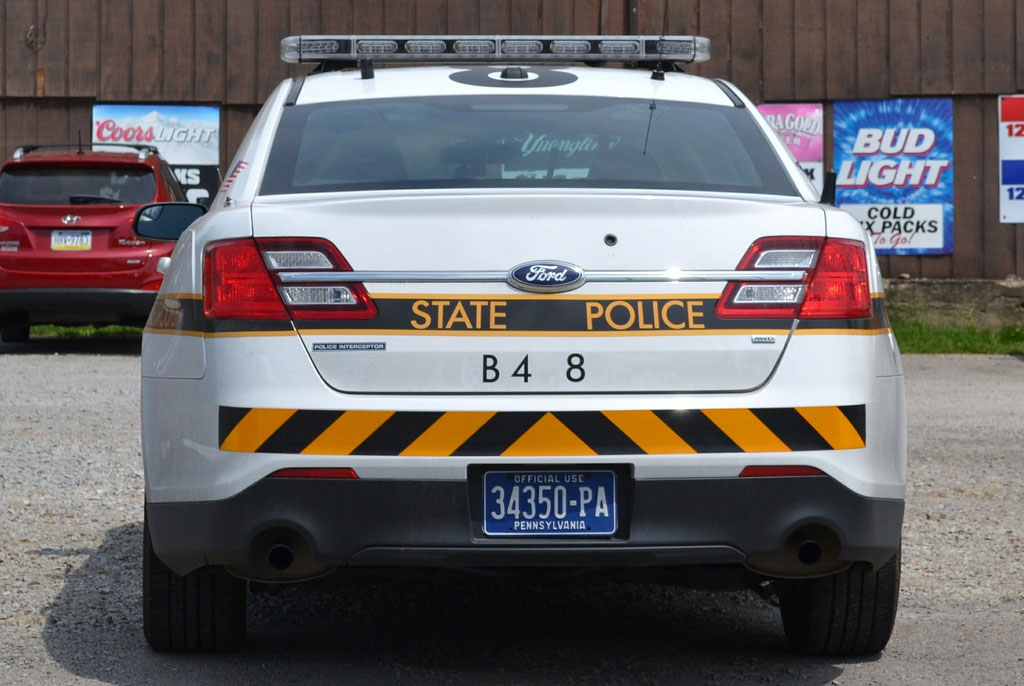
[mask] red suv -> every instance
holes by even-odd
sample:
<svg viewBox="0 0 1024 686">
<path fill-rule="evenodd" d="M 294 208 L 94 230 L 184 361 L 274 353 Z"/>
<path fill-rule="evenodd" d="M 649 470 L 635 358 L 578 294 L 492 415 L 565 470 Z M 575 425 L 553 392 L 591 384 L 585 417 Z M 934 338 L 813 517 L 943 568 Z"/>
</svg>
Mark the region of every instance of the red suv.
<svg viewBox="0 0 1024 686">
<path fill-rule="evenodd" d="M 34 145 L 20 147 L 0 170 L 0 340 L 13 343 L 28 339 L 30 324 L 144 324 L 163 279 L 157 268 L 159 259 L 171 254 L 173 244 L 144 241 L 132 233 L 132 221 L 137 208 L 145 203 L 187 200 L 172 170 L 153 146 L 124 145 L 125 153 L 92 150 L 90 145 Z"/>
</svg>

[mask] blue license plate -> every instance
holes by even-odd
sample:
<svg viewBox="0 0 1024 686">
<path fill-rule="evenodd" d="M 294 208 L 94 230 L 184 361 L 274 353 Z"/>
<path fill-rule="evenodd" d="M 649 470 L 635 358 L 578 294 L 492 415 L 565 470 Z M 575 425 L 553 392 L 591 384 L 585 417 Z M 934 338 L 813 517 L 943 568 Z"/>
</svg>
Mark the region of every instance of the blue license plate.
<svg viewBox="0 0 1024 686">
<path fill-rule="evenodd" d="M 486 535 L 520 536 L 609 536 L 617 530 L 616 484 L 615 472 L 608 470 L 574 470 L 538 471 L 489 471 L 484 473 L 484 511 L 483 530 Z"/>
</svg>

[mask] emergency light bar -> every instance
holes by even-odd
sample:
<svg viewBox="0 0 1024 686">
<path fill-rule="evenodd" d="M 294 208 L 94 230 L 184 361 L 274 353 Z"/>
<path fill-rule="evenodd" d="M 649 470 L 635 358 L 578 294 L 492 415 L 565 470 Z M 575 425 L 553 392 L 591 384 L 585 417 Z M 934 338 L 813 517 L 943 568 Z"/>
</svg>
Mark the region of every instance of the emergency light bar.
<svg viewBox="0 0 1024 686">
<path fill-rule="evenodd" d="M 353 62 L 366 57 L 378 62 L 399 61 L 432 62 L 472 61 L 477 62 L 605 62 L 609 61 L 650 62 L 656 61 L 679 62 L 704 62 L 710 58 L 710 42 L 708 38 L 697 36 L 512 36 L 490 35 L 440 36 L 352 35 L 300 35 L 287 37 L 281 41 L 281 60 L 291 63 Z"/>
</svg>

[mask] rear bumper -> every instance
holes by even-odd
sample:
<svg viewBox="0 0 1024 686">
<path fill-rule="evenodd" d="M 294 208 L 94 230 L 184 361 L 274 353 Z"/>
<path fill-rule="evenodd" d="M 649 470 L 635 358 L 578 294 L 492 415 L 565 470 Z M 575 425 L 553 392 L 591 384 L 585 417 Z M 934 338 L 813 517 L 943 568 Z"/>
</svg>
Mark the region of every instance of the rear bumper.
<svg viewBox="0 0 1024 686">
<path fill-rule="evenodd" d="M 608 539 L 534 538 L 488 538 L 482 533 L 479 472 L 472 467 L 467 481 L 432 481 L 263 479 L 235 496 L 221 501 L 147 503 L 146 512 L 155 551 L 162 561 L 180 575 L 205 565 L 225 565 L 244 579 L 284 581 L 314 577 L 338 567 L 412 567 L 445 568 L 514 567 L 653 568 L 698 565 L 742 565 L 765 576 L 811 576 L 836 571 L 852 561 L 883 565 L 900 546 L 904 501 L 861 497 L 830 477 L 740 478 L 623 481 L 619 491 L 620 525 L 616 535 Z M 809 542 L 819 546 L 821 558 L 811 564 L 800 560 L 800 547 Z"/>
<path fill-rule="evenodd" d="M 15 316 L 27 315 L 30 323 L 69 324 L 85 323 L 144 322 L 153 306 L 157 293 L 153 290 L 91 288 L 43 288 L 39 289 L 24 289 L 0 290 L 0 319 Z"/>
</svg>

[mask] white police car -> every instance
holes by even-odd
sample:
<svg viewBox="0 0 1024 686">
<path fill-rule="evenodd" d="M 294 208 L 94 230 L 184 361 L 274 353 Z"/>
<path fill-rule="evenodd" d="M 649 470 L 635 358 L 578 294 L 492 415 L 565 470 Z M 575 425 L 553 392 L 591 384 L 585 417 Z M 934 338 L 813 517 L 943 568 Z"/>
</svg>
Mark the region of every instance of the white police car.
<svg viewBox="0 0 1024 686">
<path fill-rule="evenodd" d="M 282 41 L 284 60 L 321 64 L 314 74 L 282 82 L 256 118 L 208 215 L 197 206 L 166 204 L 140 209 L 135 230 L 146 238 L 179 239 L 142 342 L 142 423 L 146 486 L 145 633 L 158 651 L 231 649 L 244 638 L 246 581 L 289 582 L 379 567 L 563 571 L 570 568 L 686 583 L 775 587 L 787 636 L 800 651 L 829 655 L 877 653 L 889 639 L 897 604 L 906 454 L 902 364 L 883 309 L 883 286 L 870 242 L 856 220 L 820 199 L 748 99 L 729 83 L 681 74 L 674 65 L 708 58 L 708 42 L 696 37 L 302 36 Z M 631 70 L 564 64 L 630 61 Z M 373 70 L 383 61 L 444 64 Z"/>
</svg>

